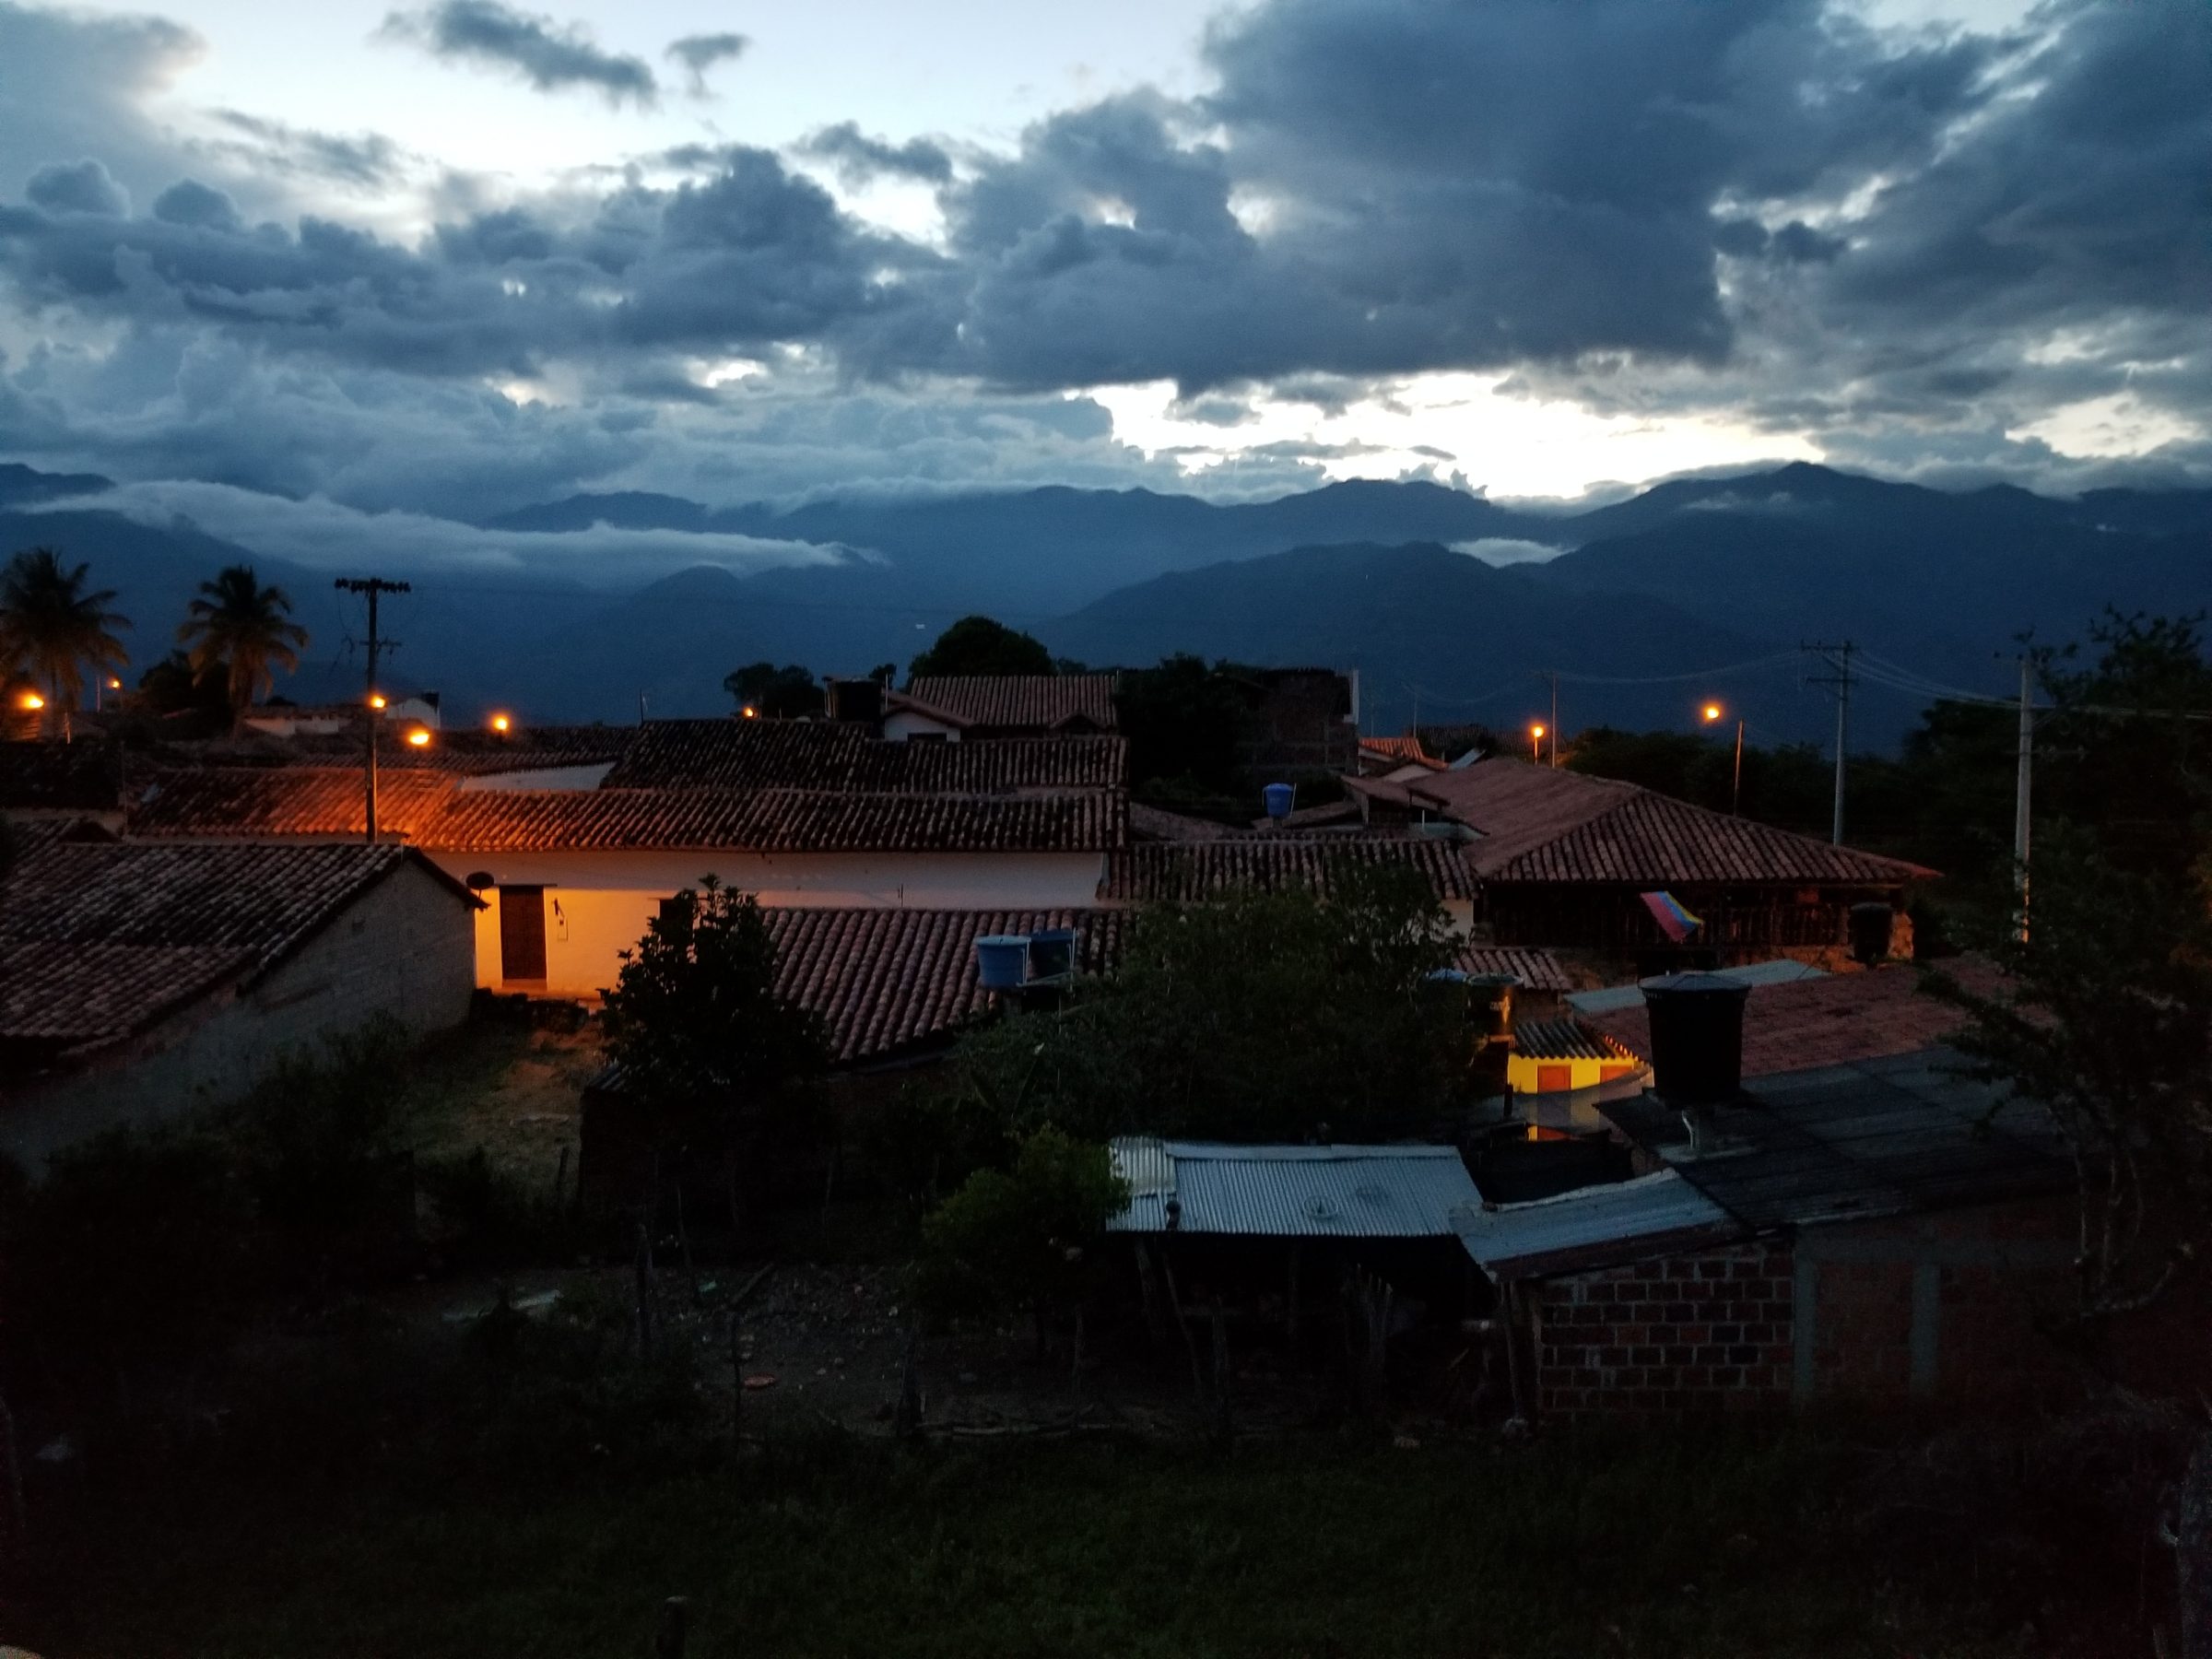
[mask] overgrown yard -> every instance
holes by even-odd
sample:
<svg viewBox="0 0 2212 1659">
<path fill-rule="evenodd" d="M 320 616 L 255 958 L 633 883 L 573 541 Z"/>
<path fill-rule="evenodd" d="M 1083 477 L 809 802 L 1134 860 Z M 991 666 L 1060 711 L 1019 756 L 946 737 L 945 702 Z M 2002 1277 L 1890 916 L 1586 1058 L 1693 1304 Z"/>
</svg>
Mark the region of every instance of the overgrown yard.
<svg viewBox="0 0 2212 1659">
<path fill-rule="evenodd" d="M 2002 1530 L 1912 1525 L 1877 1505 L 1879 1469 L 1924 1457 L 1819 1438 L 1422 1443 L 1315 1437 L 1240 1446 L 1229 1453 L 1115 1442 L 901 1448 L 823 1435 L 782 1439 L 734 1463 L 701 1448 L 691 1465 L 647 1477 L 585 1467 L 515 1482 L 317 1472 L 309 1448 L 286 1479 L 181 1481 L 83 1518 L 47 1568 L 45 1603 L 9 1632 L 53 1655 L 634 1655 L 646 1652 L 663 1597 L 690 1597 L 695 1654 L 1371 1654 L 1906 1655 L 2145 1652 L 2135 1583 L 2097 1584 L 2114 1552 L 2028 1554 Z"/>
</svg>

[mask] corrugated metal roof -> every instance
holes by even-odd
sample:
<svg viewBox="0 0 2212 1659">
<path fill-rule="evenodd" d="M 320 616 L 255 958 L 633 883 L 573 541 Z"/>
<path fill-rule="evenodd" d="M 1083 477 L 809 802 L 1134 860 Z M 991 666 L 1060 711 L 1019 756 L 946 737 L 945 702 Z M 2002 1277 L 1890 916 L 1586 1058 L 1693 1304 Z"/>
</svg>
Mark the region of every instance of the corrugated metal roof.
<svg viewBox="0 0 2212 1659">
<path fill-rule="evenodd" d="M 1455 1213 L 1480 1204 L 1480 1196 L 1456 1148 L 1432 1146 L 1241 1146 L 1124 1136 L 1110 1143 L 1114 1163 L 1133 1188 L 1129 1208 L 1109 1224 L 1111 1230 L 1277 1237 L 1406 1238 L 1453 1236 Z M 1174 1229 L 1169 1229 L 1169 1202 L 1179 1206 Z"/>
<path fill-rule="evenodd" d="M 1716 975 L 1754 988 L 1828 977 L 1824 970 L 1793 959 L 1780 959 L 1712 971 Z M 1580 1014 L 1598 1014 L 1641 1007 L 1643 1002 L 1642 986 L 1641 982 L 1571 994 L 1564 1000 Z"/>
<path fill-rule="evenodd" d="M 1483 1207 L 1461 1214 L 1457 1231 L 1470 1256 L 1495 1278 L 1516 1278 L 1583 1270 L 1718 1241 L 1744 1231 L 1726 1212 L 1675 1171 L 1669 1170 L 1625 1182 L 1601 1184 L 1532 1202 Z"/>
<path fill-rule="evenodd" d="M 2063 1191 L 2076 1179 L 2058 1129 L 2046 1110 L 1965 1075 L 1963 1058 L 1949 1049 L 1933 1048 L 1908 1054 L 1766 1077 L 1748 1086 L 1740 1104 L 1721 1109 L 1712 1115 L 1708 1151 L 1692 1158 L 1682 1117 L 1652 1093 L 1603 1105 L 1606 1116 L 1638 1144 L 1664 1159 L 1738 1220 L 1758 1229 L 1919 1212 Z"/>
</svg>

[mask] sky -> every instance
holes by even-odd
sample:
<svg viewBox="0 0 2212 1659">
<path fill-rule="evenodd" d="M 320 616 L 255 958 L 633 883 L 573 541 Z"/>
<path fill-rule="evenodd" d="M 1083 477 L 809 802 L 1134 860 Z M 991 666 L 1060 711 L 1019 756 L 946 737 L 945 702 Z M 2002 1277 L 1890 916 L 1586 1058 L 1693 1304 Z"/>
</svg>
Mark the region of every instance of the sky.
<svg viewBox="0 0 2212 1659">
<path fill-rule="evenodd" d="M 1345 477 L 1426 477 L 1514 500 L 1601 495 L 1666 476 L 1801 459 L 1951 486 L 2005 479 L 2044 490 L 2212 481 L 2212 12 L 2202 0 L 1143 0 L 1090 8 L 971 0 L 765 6 L 679 0 L 444 0 L 276 7 L 250 0 L 55 9 L 0 0 L 0 459 L 110 474 L 147 501 L 195 503 L 250 533 L 258 502 L 289 501 L 276 527 L 342 517 L 476 518 L 581 490 L 659 489 L 715 502 L 1065 483 L 1263 497 Z"/>
</svg>

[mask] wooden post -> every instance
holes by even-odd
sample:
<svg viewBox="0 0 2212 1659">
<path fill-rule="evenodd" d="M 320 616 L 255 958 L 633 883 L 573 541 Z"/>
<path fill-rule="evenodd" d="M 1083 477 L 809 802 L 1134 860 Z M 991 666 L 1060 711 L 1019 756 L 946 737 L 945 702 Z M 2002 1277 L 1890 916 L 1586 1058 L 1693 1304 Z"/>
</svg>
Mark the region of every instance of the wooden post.
<svg viewBox="0 0 2212 1659">
<path fill-rule="evenodd" d="M 2182 1659 L 2212 1659 L 2212 1432 L 2200 1437 L 2183 1480 L 2174 1539 L 2176 1554 L 2180 1648 Z"/>
<path fill-rule="evenodd" d="M 916 1318 L 910 1324 L 902 1360 L 900 1395 L 894 1410 L 893 1428 L 896 1438 L 907 1439 L 918 1432 L 923 1421 L 923 1400 L 919 1373 L 920 1348 L 922 1331 L 920 1320 Z"/>
<path fill-rule="evenodd" d="M 1210 1311 L 1212 1345 L 1213 1394 L 1213 1431 L 1218 1443 L 1226 1446 L 1233 1438 L 1229 1384 L 1230 1368 L 1225 1312 L 1221 1299 L 1218 1293 L 1212 1299 Z"/>
<path fill-rule="evenodd" d="M 1522 1349 L 1521 1312 L 1524 1305 L 1524 1299 L 1520 1282 L 1507 1279 L 1500 1288 L 1504 1338 L 1507 1348 L 1510 1386 L 1513 1414 L 1524 1421 L 1533 1421 Z"/>
<path fill-rule="evenodd" d="M 1200 1359 L 1180 1298 L 1171 1253 L 1163 1244 L 1161 1253 L 1162 1269 L 1175 1323 L 1187 1351 L 1191 1366 L 1195 1397 L 1201 1406 L 1206 1402 L 1206 1393 Z"/>
<path fill-rule="evenodd" d="M 1151 1252 L 1142 1236 L 1134 1241 L 1133 1256 L 1139 1282 L 1142 1309 L 1148 1337 L 1156 1347 L 1164 1340 L 1163 1321 Z"/>
<path fill-rule="evenodd" d="M 636 1227 L 635 1276 L 636 1322 L 639 1357 L 641 1364 L 650 1362 L 653 1357 L 653 1278 L 649 1226 L 642 1218 Z"/>
<path fill-rule="evenodd" d="M 565 1143 L 560 1147 L 559 1158 L 553 1192 L 553 1206 L 556 1215 L 560 1211 L 566 1188 L 571 1152 L 570 1147 Z"/>
<path fill-rule="evenodd" d="M 687 1644 L 688 1602 L 687 1597 L 676 1596 L 665 1599 L 662 1605 L 654 1643 L 654 1659 L 683 1659 Z"/>
</svg>

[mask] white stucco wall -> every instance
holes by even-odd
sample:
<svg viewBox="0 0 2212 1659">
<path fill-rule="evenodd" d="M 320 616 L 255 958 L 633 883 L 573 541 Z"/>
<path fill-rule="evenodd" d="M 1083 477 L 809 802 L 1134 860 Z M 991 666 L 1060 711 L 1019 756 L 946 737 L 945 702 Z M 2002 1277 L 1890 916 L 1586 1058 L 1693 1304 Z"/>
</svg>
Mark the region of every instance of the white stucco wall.
<svg viewBox="0 0 2212 1659">
<path fill-rule="evenodd" d="M 465 1018 L 474 984 L 472 912 L 449 888 L 418 866 L 400 868 L 340 914 L 265 979 L 242 993 L 225 989 L 181 1011 L 120 1051 L 0 1097 L 0 1152 L 34 1173 L 53 1151 L 112 1126 L 156 1122 L 245 1093 L 286 1051 L 306 1049 L 382 1014 L 420 1033 L 453 1025 Z"/>
<path fill-rule="evenodd" d="M 488 873 L 500 885 L 546 888 L 547 978 L 543 985 L 506 986 L 500 974 L 499 895 L 477 920 L 477 983 L 559 997 L 593 997 L 615 982 L 621 951 L 637 944 L 664 900 L 711 873 L 771 906 L 828 908 L 1042 909 L 1095 907 L 1105 862 L 1100 853 L 879 853 L 868 854 L 649 853 L 563 852 L 542 853 L 437 853 L 438 863 L 459 878 Z"/>
<path fill-rule="evenodd" d="M 960 742 L 961 735 L 959 729 L 913 712 L 901 710 L 887 714 L 882 723 L 882 737 L 893 741 L 905 741 L 918 734 L 926 736 L 941 736 L 951 742 Z"/>
</svg>

